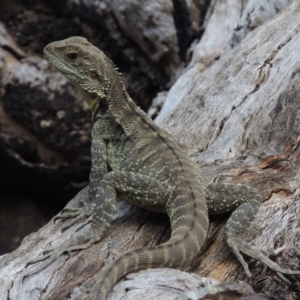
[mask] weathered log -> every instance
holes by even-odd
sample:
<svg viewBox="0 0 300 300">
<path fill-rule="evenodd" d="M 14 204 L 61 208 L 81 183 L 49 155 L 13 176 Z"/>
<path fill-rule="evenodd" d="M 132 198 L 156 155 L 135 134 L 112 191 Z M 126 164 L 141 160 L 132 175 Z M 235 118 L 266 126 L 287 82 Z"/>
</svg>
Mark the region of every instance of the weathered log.
<svg viewBox="0 0 300 300">
<path fill-rule="evenodd" d="M 298 49 L 300 49 L 300 1 L 293 1 L 286 9 L 248 35 L 242 42 L 196 78 L 195 83 L 187 95 L 167 118 L 160 122 L 161 126 L 173 134 L 188 151 L 202 170 L 206 182 L 219 181 L 246 183 L 255 187 L 262 192 L 264 200 L 256 220 L 251 227 L 245 239 L 263 250 L 266 254 L 285 268 L 300 269 L 299 254 L 299 223 L 297 219 L 299 215 L 299 157 L 300 123 L 299 112 L 300 62 L 298 58 Z M 17 251 L 0 257 L 0 297 L 14 299 L 86 299 L 89 292 L 103 265 L 116 258 L 119 254 L 137 247 L 145 247 L 166 241 L 171 233 L 166 216 L 152 213 L 136 208 L 130 208 L 129 212 L 116 220 L 106 238 L 99 243 L 86 250 L 72 253 L 68 261 L 64 255 L 41 272 L 28 278 L 22 279 L 27 262 L 45 250 L 51 242 L 54 246 L 78 231 L 86 230 L 89 225 L 83 226 L 84 222 L 72 227 L 64 233 L 60 233 L 61 223 L 55 225 L 51 222 L 39 231 L 27 237 Z M 207 240 L 200 253 L 187 267 L 188 271 L 223 282 L 240 279 L 251 284 L 256 291 L 270 299 L 297 299 L 300 294 L 300 278 L 296 276 L 289 276 L 292 286 L 287 286 L 274 273 L 255 261 L 247 258 L 253 278 L 247 278 L 237 260 L 226 246 L 223 236 L 223 227 L 227 217 L 214 217 L 209 228 Z M 88 195 L 86 189 L 68 204 L 72 207 L 78 205 L 79 199 Z M 141 299 L 135 297 L 130 283 L 122 293 L 133 299 Z M 118 299 L 122 292 L 118 290 L 117 295 L 111 293 L 111 299 Z M 139 273 L 129 275 L 138 281 Z M 159 275 L 149 269 L 148 274 L 152 272 L 154 277 Z"/>
<path fill-rule="evenodd" d="M 157 118 L 158 123 L 169 114 L 193 89 L 198 80 L 200 74 L 217 61 L 244 39 L 247 34 L 273 17 L 276 13 L 284 8 L 289 2 L 289 0 L 276 0 L 272 1 L 264 0 L 249 0 L 245 2 L 237 0 L 227 0 L 223 1 L 211 1 L 204 22 L 204 31 L 199 41 L 195 40 L 190 50 L 192 57 L 186 69 L 173 85 L 166 96 L 165 102 Z"/>
</svg>

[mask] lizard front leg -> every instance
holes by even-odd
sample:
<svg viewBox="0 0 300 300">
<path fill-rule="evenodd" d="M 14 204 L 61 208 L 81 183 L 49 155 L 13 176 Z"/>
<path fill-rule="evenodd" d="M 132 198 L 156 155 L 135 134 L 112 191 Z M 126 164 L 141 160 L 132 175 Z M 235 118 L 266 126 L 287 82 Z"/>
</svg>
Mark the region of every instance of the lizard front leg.
<svg viewBox="0 0 300 300">
<path fill-rule="evenodd" d="M 80 201 L 80 208 L 64 208 L 61 213 L 54 217 L 54 221 L 61 219 L 66 219 L 73 218 L 73 220 L 67 224 L 61 229 L 64 231 L 85 217 L 89 217 L 93 211 L 93 206 L 91 204 L 95 199 L 98 188 L 103 177 L 107 172 L 107 162 L 106 143 L 101 139 L 97 138 L 93 138 L 91 147 L 92 159 L 92 168 L 90 173 L 89 182 L 89 198 L 85 201 Z M 94 135 L 94 127 L 91 135 Z"/>
<path fill-rule="evenodd" d="M 242 252 L 254 258 L 263 263 L 271 269 L 276 272 L 281 279 L 288 284 L 291 282 L 281 274 L 299 275 L 300 271 L 296 271 L 282 268 L 276 263 L 271 260 L 258 249 L 240 238 L 239 236 L 246 232 L 256 215 L 262 199 L 257 190 L 247 185 L 240 185 L 228 184 L 210 184 L 207 188 L 207 203 L 209 211 L 209 214 L 218 214 L 233 211 L 233 212 L 226 224 L 225 231 L 227 244 L 232 250 L 242 265 L 248 277 L 252 277 L 247 264 L 240 252 Z"/>
<path fill-rule="evenodd" d="M 50 248 L 44 252 L 42 256 L 30 262 L 28 265 L 44 260 L 40 265 L 26 272 L 23 278 L 27 277 L 44 269 L 65 252 L 69 253 L 72 251 L 85 249 L 100 241 L 104 236 L 110 226 L 116 211 L 116 196 L 117 192 L 124 194 L 130 197 L 136 205 L 145 206 L 146 202 L 149 208 L 156 210 L 162 210 L 171 193 L 163 184 L 147 176 L 126 172 L 113 171 L 108 173 L 103 177 L 95 195 L 94 201 L 86 204 L 78 215 L 77 210 L 73 211 L 66 210 L 65 218 L 76 215 L 75 219 L 84 215 L 92 213 L 91 229 L 85 234 L 74 237 L 57 247 Z"/>
<path fill-rule="evenodd" d="M 89 190 L 89 198 L 80 202 L 80 208 L 66 208 L 54 218 L 54 222 L 60 219 L 73 219 L 65 225 L 61 230 L 64 231 L 82 219 L 91 216 L 94 212 L 96 204 L 102 203 L 104 209 L 114 215 L 116 208 L 115 204 L 105 200 L 106 198 L 99 194 L 99 190 L 103 176 L 107 173 L 107 163 L 106 144 L 102 139 L 98 138 L 99 139 L 92 139 L 92 167 L 90 175 Z M 83 235 L 73 237 L 57 247 L 51 247 L 43 252 L 41 256 L 27 263 L 26 267 L 40 261 L 44 261 L 33 268 L 27 270 L 23 278 L 25 278 L 46 268 L 62 254 L 66 252 L 69 254 L 71 251 L 85 249 L 100 241 L 109 227 L 112 220 L 112 218 L 105 220 L 104 224 L 99 224 L 100 227 L 92 226 L 89 232 Z M 114 196 L 109 196 L 114 200 Z M 94 133 L 94 129 L 93 127 L 92 136 Z"/>
</svg>

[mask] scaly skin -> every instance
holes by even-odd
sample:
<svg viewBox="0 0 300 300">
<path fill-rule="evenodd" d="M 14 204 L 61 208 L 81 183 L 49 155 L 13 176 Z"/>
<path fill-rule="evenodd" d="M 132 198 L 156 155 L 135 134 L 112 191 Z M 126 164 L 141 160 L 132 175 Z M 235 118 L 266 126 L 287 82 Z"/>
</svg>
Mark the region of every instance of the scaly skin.
<svg viewBox="0 0 300 300">
<path fill-rule="evenodd" d="M 282 274 L 300 274 L 300 272 L 283 269 L 265 256 L 258 250 L 238 237 L 241 233 L 245 232 L 255 217 L 261 201 L 259 193 L 254 189 L 245 185 L 219 184 L 211 184 L 205 187 L 198 167 L 188 156 L 181 147 L 170 135 L 160 128 L 135 105 L 128 95 L 118 73 L 109 59 L 98 49 L 82 37 L 72 37 L 65 40 L 51 43 L 44 50 L 46 60 L 69 79 L 83 94 L 92 111 L 92 168 L 90 176 L 89 201 L 81 208 L 64 210 L 55 219 L 74 218 L 64 229 L 74 224 L 83 217 L 92 215 L 91 232 L 66 241 L 58 248 L 49 250 L 41 257 L 29 263 L 45 260 L 36 267 L 26 272 L 25 278 L 43 269 L 64 252 L 87 248 L 101 240 L 110 226 L 116 209 L 116 195 L 121 194 L 123 199 L 150 210 L 168 213 L 171 222 L 172 234 L 169 242 L 147 249 L 139 249 L 125 254 L 105 267 L 91 294 L 90 299 L 104 300 L 114 284 L 128 273 L 148 268 L 169 267 L 178 268 L 192 260 L 200 250 L 205 240 L 208 227 L 208 214 L 219 214 L 235 210 L 226 224 L 226 240 L 243 266 L 247 275 L 251 277 L 250 270 L 239 252 L 243 252 L 259 260 L 278 273 L 281 278 L 288 282 Z"/>
</svg>

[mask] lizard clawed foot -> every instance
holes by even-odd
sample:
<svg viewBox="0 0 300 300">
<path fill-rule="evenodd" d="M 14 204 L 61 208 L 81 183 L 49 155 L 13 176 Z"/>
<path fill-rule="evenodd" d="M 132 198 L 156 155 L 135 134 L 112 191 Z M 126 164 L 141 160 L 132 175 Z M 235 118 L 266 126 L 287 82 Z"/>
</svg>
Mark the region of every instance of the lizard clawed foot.
<svg viewBox="0 0 300 300">
<path fill-rule="evenodd" d="M 47 267 L 62 254 L 65 252 L 66 252 L 66 250 L 58 248 L 59 249 L 52 248 L 50 248 L 43 252 L 41 256 L 27 263 L 25 267 L 26 268 L 30 265 L 34 264 L 38 262 L 43 261 L 43 262 L 36 267 L 33 268 L 25 272 L 25 274 L 22 279 L 23 282 L 25 278 L 30 276 L 34 274 L 39 272 Z"/>
<path fill-rule="evenodd" d="M 286 284 L 291 285 L 291 282 L 284 276 L 281 274 L 294 275 L 300 275 L 300 271 L 296 271 L 282 268 L 278 264 L 271 260 L 258 249 L 248 243 L 237 237 L 230 237 L 227 241 L 227 243 L 234 253 L 242 265 L 248 277 L 251 277 L 251 274 L 249 270 L 248 266 L 240 252 L 242 252 L 255 259 L 261 262 L 271 269 L 277 273 L 277 276 L 281 278 Z"/>
<path fill-rule="evenodd" d="M 39 272 L 47 267 L 60 256 L 65 253 L 67 253 L 69 259 L 71 251 L 78 250 L 82 250 L 90 247 L 101 240 L 95 235 L 89 234 L 81 235 L 72 239 L 68 244 L 63 244 L 58 247 L 52 247 L 44 251 L 41 256 L 35 259 L 28 262 L 25 267 L 26 269 L 30 265 L 43 261 L 39 265 L 25 272 L 25 274 L 22 279 L 22 281 L 27 277 Z"/>
<path fill-rule="evenodd" d="M 31 269 L 27 271 L 23 277 L 22 281 L 27 277 L 39 272 L 47 267 L 61 255 L 65 253 L 70 257 L 70 252 L 76 250 L 80 250 L 88 248 L 99 241 L 98 235 L 93 233 L 93 235 L 91 234 L 81 235 L 70 240 L 63 244 L 58 247 L 51 247 L 43 252 L 41 256 L 27 263 L 25 267 L 26 268 L 30 265 L 34 264 L 38 262 L 42 261 L 38 266 Z M 64 231 L 85 217 L 89 217 L 92 213 L 91 207 L 87 205 L 79 208 L 67 208 L 63 209 L 61 213 L 54 218 L 54 222 L 58 219 L 67 219 L 72 218 L 74 219 L 61 229 Z"/>
<path fill-rule="evenodd" d="M 66 208 L 61 211 L 61 213 L 60 213 L 54 217 L 54 224 L 56 220 L 64 219 L 68 219 L 73 218 L 73 220 L 63 227 L 62 228 L 62 232 L 66 230 L 70 227 L 75 224 L 82 219 L 91 215 L 92 215 L 92 209 L 88 206 L 87 205 L 79 208 Z"/>
</svg>

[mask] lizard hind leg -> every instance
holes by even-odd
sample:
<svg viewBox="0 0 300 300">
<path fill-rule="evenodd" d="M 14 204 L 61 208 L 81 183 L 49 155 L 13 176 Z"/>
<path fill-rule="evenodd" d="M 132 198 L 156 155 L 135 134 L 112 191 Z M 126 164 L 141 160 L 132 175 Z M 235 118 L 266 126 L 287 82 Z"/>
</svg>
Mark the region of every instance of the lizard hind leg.
<svg viewBox="0 0 300 300">
<path fill-rule="evenodd" d="M 100 279 L 96 282 L 91 294 L 91 300 L 104 300 L 107 296 L 114 284 L 127 274 L 133 272 L 149 268 L 170 267 L 174 268 L 179 267 L 192 260 L 199 251 L 205 240 L 208 222 L 207 210 L 203 193 L 195 188 L 193 192 L 183 194 L 179 193 L 174 194 L 167 191 L 165 186 L 151 177 L 123 172 L 119 172 L 113 171 L 108 177 L 119 192 L 133 197 L 133 202 L 141 206 L 144 206 L 143 198 L 147 196 L 149 209 L 151 205 L 156 208 L 162 203 L 170 199 L 169 204 L 166 209 L 171 221 L 172 233 L 170 240 L 163 244 L 150 247 L 147 249 L 138 249 L 122 255 L 111 263 L 107 265 L 101 274 Z"/>
<path fill-rule="evenodd" d="M 207 189 L 207 203 L 210 214 L 216 214 L 228 212 L 234 210 L 226 224 L 225 230 L 226 236 L 226 241 L 228 245 L 232 250 L 242 265 L 248 277 L 252 277 L 247 264 L 240 252 L 242 252 L 253 258 L 254 258 L 263 263 L 271 269 L 276 272 L 281 279 L 288 284 L 291 283 L 281 274 L 300 275 L 300 271 L 296 271 L 283 268 L 263 254 L 260 250 L 241 239 L 239 236 L 246 232 L 253 220 L 254 220 L 261 202 L 261 197 L 257 190 L 246 185 L 220 184 L 210 184 Z"/>
</svg>

